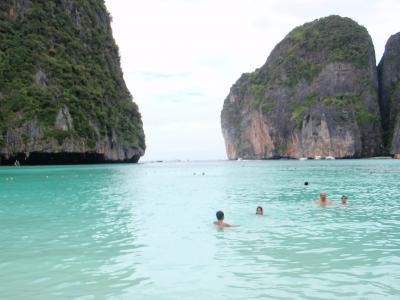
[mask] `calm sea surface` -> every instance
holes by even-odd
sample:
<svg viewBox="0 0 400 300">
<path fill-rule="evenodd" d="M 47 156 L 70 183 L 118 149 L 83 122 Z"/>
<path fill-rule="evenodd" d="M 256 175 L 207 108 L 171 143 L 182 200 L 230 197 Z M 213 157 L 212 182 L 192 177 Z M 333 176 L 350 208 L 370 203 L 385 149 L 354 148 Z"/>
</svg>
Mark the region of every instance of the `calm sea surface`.
<svg viewBox="0 0 400 300">
<path fill-rule="evenodd" d="M 202 299 L 400 299 L 400 160 L 338 160 L 334 161 L 260 161 L 139 164 L 135 165 L 113 165 L 0 168 L 0 299 Z M 321 191 L 326 191 L 330 199 L 338 202 L 342 193 L 349 197 L 348 206 L 319 207 L 311 203 Z M 224 210 L 226 221 L 242 227 L 219 230 L 212 225 L 218 209 Z M 258 205 L 264 206 L 264 216 L 255 216 L 255 210 Z"/>
</svg>

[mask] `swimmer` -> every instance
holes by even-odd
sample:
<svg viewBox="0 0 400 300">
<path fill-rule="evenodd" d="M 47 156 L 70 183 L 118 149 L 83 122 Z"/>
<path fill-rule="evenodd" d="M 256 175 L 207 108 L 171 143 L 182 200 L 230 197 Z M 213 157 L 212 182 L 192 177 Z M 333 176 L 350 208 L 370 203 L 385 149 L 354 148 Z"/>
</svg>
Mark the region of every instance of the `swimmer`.
<svg viewBox="0 0 400 300">
<path fill-rule="evenodd" d="M 259 205 L 256 209 L 256 215 L 263 215 L 263 208 L 260 206 Z"/>
<path fill-rule="evenodd" d="M 326 197 L 326 193 L 325 192 L 321 192 L 320 195 L 320 199 L 315 200 L 315 204 L 317 204 L 323 206 L 327 206 L 332 204 L 332 202 Z"/>
<path fill-rule="evenodd" d="M 304 184 L 306 186 L 309 184 L 308 181 L 305 181 Z"/>
<path fill-rule="evenodd" d="M 341 199 L 341 203 L 344 205 L 348 204 L 347 203 L 347 196 L 343 195 L 342 195 Z"/>
<path fill-rule="evenodd" d="M 214 221 L 213 224 L 220 227 L 236 227 L 239 225 L 232 225 L 224 222 L 224 213 L 221 211 L 219 211 L 216 213 L 217 221 Z"/>
</svg>

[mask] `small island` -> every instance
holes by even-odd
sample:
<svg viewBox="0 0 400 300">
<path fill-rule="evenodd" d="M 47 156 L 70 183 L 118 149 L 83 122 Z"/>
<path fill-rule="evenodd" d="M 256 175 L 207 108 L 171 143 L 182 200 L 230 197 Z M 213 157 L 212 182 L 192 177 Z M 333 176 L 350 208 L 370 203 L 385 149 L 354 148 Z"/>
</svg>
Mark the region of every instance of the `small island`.
<svg viewBox="0 0 400 300">
<path fill-rule="evenodd" d="M 400 158 L 400 33 L 392 36 L 387 45 L 381 63 L 376 67 L 374 46 L 367 30 L 351 19 L 334 15 L 316 20 L 293 29 L 273 50 L 264 65 L 252 73 L 244 73 L 232 87 L 225 101 L 221 115 L 222 130 L 225 142 L 228 159 L 320 158 L 363 158 L 388 155 Z"/>
</svg>

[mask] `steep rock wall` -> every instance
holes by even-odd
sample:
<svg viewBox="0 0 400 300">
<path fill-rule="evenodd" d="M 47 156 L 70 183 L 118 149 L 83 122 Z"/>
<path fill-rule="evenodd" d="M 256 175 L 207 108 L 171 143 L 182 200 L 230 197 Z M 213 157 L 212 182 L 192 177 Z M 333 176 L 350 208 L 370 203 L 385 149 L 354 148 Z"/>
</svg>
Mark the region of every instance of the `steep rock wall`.
<svg viewBox="0 0 400 300">
<path fill-rule="evenodd" d="M 252 73 L 243 74 L 239 80 L 233 85 L 225 101 L 221 116 L 221 124 L 229 159 L 245 158 L 250 159 L 261 159 L 287 157 L 295 158 L 320 156 L 351 157 L 368 157 L 380 154 L 382 147 L 382 134 L 378 101 L 378 84 L 374 48 L 370 37 L 366 29 L 350 19 L 337 16 L 329 16 L 296 28 L 287 35 L 274 49 L 263 66 Z"/>
<path fill-rule="evenodd" d="M 400 33 L 391 36 L 386 45 L 384 54 L 378 66 L 380 89 L 380 104 L 382 116 L 382 120 L 384 131 L 384 139 L 387 152 L 388 152 L 400 159 Z"/>
<path fill-rule="evenodd" d="M 0 2 L 0 164 L 11 164 L 17 159 L 23 164 L 118 162 L 137 162 L 145 150 L 145 142 L 141 116 L 125 84 L 120 64 L 118 49 L 113 38 L 110 23 L 110 18 L 103 1 L 93 0 L 60 0 L 50 1 L 28 0 L 5 0 Z"/>
</svg>

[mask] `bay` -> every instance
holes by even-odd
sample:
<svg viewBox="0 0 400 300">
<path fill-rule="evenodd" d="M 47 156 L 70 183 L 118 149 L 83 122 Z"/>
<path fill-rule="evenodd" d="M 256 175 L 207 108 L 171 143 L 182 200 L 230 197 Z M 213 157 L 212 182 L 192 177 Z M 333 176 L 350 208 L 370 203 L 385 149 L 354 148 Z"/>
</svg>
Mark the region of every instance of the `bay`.
<svg viewBox="0 0 400 300">
<path fill-rule="evenodd" d="M 190 162 L 38 167 L 0 167 L 0 299 L 290 299 L 399 299 L 400 293 L 400 160 L 389 160 L 287 161 L 232 161 Z M 241 227 L 219 230 L 212 225 L 217 210 L 223 210 L 227 221 Z M 326 207 L 317 206 L 312 202 L 324 190 L 337 205 Z M 264 216 L 255 216 L 255 210 L 260 204 L 264 209 Z M 341 194 L 348 195 L 348 205 L 340 205 Z"/>
</svg>

